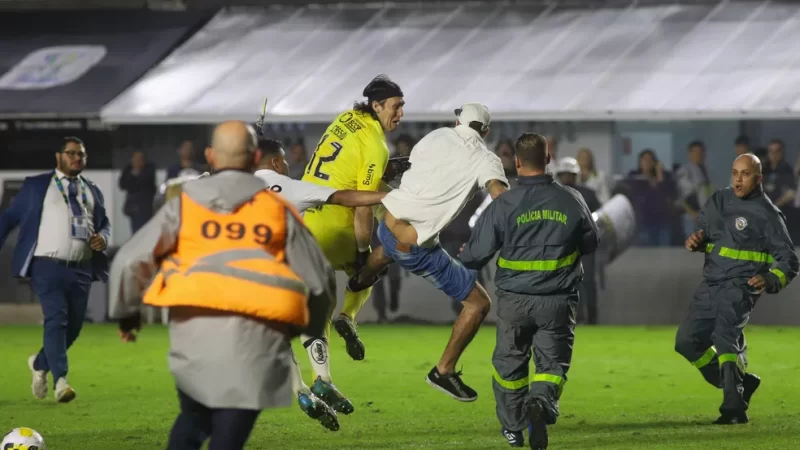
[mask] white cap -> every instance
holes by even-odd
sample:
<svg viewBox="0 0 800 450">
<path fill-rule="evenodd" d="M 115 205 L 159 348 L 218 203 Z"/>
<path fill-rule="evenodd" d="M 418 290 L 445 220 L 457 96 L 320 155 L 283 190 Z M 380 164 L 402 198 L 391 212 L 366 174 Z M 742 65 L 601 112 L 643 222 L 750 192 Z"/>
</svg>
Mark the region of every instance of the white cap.
<svg viewBox="0 0 800 450">
<path fill-rule="evenodd" d="M 565 157 L 558 160 L 556 167 L 554 171 L 556 174 L 563 173 L 571 173 L 576 175 L 580 173 L 580 168 L 579 164 L 575 158 L 569 157 Z"/>
<path fill-rule="evenodd" d="M 485 131 L 489 128 L 491 121 L 491 116 L 488 107 L 479 103 L 465 103 L 459 108 L 455 110 L 455 114 L 461 124 L 467 126 L 472 122 L 480 122 L 483 126 L 483 131 Z"/>
</svg>

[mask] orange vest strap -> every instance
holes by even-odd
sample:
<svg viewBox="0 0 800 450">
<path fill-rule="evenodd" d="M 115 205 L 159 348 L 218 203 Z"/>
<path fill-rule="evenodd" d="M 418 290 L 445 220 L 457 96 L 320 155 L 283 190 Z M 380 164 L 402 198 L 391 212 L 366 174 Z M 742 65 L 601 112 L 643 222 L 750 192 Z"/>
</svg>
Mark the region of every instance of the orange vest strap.
<svg viewBox="0 0 800 450">
<path fill-rule="evenodd" d="M 212 273 L 236 278 L 265 285 L 293 291 L 308 296 L 308 288 L 302 281 L 279 276 L 266 274 L 226 265 L 231 262 L 249 259 L 266 259 L 271 261 L 275 260 L 273 256 L 259 249 L 236 249 L 216 253 L 200 258 L 190 267 L 185 272 L 185 276 L 194 273 Z M 170 268 L 163 272 L 165 283 L 171 275 L 181 273 L 176 268 Z"/>
</svg>

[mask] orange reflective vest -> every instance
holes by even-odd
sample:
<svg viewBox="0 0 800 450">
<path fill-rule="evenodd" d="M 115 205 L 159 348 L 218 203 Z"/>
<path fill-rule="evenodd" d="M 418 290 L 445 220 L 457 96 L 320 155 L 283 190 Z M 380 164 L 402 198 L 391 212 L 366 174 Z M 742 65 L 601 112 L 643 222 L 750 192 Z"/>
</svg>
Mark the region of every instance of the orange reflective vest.
<svg viewBox="0 0 800 450">
<path fill-rule="evenodd" d="M 189 306 L 241 314 L 262 319 L 305 327 L 309 320 L 306 286 L 285 262 L 286 224 L 287 204 L 274 193 L 262 190 L 231 214 L 216 213 L 195 202 L 186 193 L 181 193 L 181 215 L 176 250 L 162 262 L 159 272 L 142 299 L 145 304 L 157 307 Z"/>
</svg>

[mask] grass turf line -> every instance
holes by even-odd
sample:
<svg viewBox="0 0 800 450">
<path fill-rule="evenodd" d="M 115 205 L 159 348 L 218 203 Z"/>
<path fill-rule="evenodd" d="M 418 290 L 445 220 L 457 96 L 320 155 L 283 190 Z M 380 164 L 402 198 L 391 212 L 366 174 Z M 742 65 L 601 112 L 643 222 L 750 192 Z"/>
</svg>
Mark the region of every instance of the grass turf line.
<svg viewBox="0 0 800 450">
<path fill-rule="evenodd" d="M 749 412 L 752 423 L 742 426 L 708 426 L 716 417 L 722 393 L 708 386 L 694 368 L 673 351 L 674 327 L 578 327 L 572 369 L 562 397 L 560 422 L 551 429 L 551 449 L 717 449 L 794 449 L 800 427 L 800 382 L 797 375 L 800 364 L 800 328 L 749 327 L 747 331 L 750 369 L 762 377 L 762 385 L 755 395 Z M 448 327 L 416 326 L 361 326 L 361 334 L 367 349 L 365 361 L 353 361 L 345 354 L 343 340 L 332 336 L 331 362 L 335 384 L 355 403 L 355 414 L 340 417 L 341 430 L 333 434 L 305 416 L 297 407 L 262 412 L 247 449 L 337 449 L 496 449 L 509 448 L 499 432 L 491 386 L 491 356 L 494 343 L 494 327 L 484 327 L 461 360 L 465 381 L 479 391 L 479 400 L 468 405 L 451 399 L 425 385 L 424 377 L 438 359 L 451 331 Z M 44 435 L 49 450 L 166 448 L 166 440 L 177 411 L 177 398 L 166 361 L 168 345 L 166 327 L 145 326 L 137 344 L 121 344 L 113 325 L 87 325 L 70 353 L 70 382 L 79 395 L 73 403 L 59 406 L 52 398 L 52 384 L 46 400 L 32 398 L 26 360 L 41 341 L 41 326 L 6 326 L 0 329 L 0 347 L 4 368 L 0 383 L 0 434 L 19 426 L 30 426 Z M 310 366 L 301 345 L 294 346 L 305 374 L 310 377 Z"/>
</svg>

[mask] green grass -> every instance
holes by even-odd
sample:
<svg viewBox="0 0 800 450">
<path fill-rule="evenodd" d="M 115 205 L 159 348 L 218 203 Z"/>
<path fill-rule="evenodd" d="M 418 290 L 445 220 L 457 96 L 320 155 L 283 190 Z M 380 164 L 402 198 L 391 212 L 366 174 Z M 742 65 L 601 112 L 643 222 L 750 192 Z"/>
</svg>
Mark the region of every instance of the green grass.
<svg viewBox="0 0 800 450">
<path fill-rule="evenodd" d="M 674 328 L 624 327 L 578 327 L 573 366 L 561 402 L 561 420 L 551 431 L 551 449 L 777 449 L 798 448 L 800 381 L 800 328 L 748 328 L 750 368 L 764 380 L 750 407 L 751 424 L 725 428 L 707 424 L 716 418 L 722 393 L 708 386 L 696 370 L 673 351 Z M 423 378 L 437 360 L 450 332 L 448 327 L 400 326 L 361 326 L 362 337 L 367 346 L 367 359 L 358 363 L 348 358 L 338 337 L 333 338 L 332 356 L 334 381 L 356 406 L 355 414 L 340 417 L 341 431 L 330 433 L 302 414 L 298 408 L 264 411 L 250 439 L 248 449 L 476 449 L 509 448 L 499 433 L 491 387 L 491 358 L 495 329 L 485 326 L 462 359 L 465 380 L 480 392 L 478 401 L 463 405 L 426 386 Z M 0 431 L 26 425 L 43 433 L 49 450 L 166 448 L 166 438 L 177 411 L 176 393 L 166 364 L 167 330 L 157 326 L 145 327 L 136 345 L 121 344 L 112 326 L 87 326 L 70 355 L 70 382 L 79 394 L 75 402 L 57 406 L 50 396 L 42 401 L 32 398 L 26 360 L 41 340 L 41 327 L 11 326 L 0 328 L 0 353 L 6 366 L 0 379 Z M 307 370 L 309 366 L 300 346 L 300 364 Z"/>
</svg>

